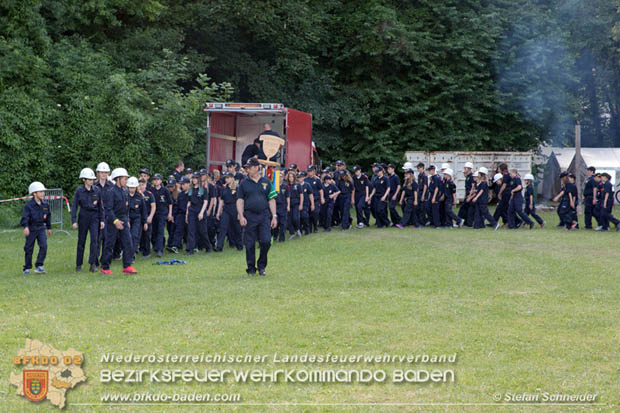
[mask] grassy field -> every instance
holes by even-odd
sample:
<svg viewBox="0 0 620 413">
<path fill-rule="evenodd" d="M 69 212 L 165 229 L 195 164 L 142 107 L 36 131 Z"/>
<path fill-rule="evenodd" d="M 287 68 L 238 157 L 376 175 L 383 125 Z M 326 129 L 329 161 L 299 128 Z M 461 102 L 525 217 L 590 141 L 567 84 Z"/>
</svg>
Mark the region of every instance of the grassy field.
<svg viewBox="0 0 620 413">
<path fill-rule="evenodd" d="M 618 389 L 619 353 L 619 233 L 584 231 L 566 232 L 555 227 L 556 213 L 542 214 L 549 226 L 542 230 L 499 230 L 369 229 L 321 233 L 271 246 L 267 277 L 248 277 L 245 273 L 244 254 L 227 248 L 222 254 L 202 254 L 188 258 L 188 266 L 152 266 L 156 258 L 137 259 L 138 276 L 122 276 L 118 260 L 113 263 L 114 276 L 74 272 L 76 232 L 55 235 L 50 239 L 46 275 L 22 275 L 23 237 L 19 231 L 0 234 L 0 323 L 0 411 L 57 411 L 48 401 L 37 406 L 15 393 L 15 387 L 9 385 L 12 358 L 30 337 L 63 349 L 74 348 L 85 353 L 88 381 L 67 392 L 67 411 L 143 411 L 260 410 L 295 411 L 372 410 L 497 411 L 494 395 L 509 393 L 599 394 L 596 406 L 510 405 L 501 408 L 514 411 L 612 410 L 620 401 Z M 214 368 L 212 364 L 101 364 L 101 356 L 106 352 L 144 354 L 158 353 L 301 354 L 458 354 L 455 364 L 273 364 L 218 364 L 217 368 L 285 368 L 410 369 L 454 369 L 456 380 L 452 383 L 311 384 L 307 383 L 223 384 L 101 384 L 98 373 L 105 368 Z M 240 393 L 243 405 L 131 406 L 98 406 L 100 395 L 113 392 Z"/>
</svg>

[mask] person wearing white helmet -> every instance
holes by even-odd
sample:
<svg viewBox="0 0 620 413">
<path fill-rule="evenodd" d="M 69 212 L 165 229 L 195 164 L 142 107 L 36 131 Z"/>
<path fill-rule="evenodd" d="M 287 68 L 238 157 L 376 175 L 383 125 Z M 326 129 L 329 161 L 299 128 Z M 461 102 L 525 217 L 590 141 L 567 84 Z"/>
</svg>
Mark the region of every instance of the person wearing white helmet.
<svg viewBox="0 0 620 413">
<path fill-rule="evenodd" d="M 523 211 L 523 197 L 522 193 L 523 187 L 517 168 L 510 169 L 511 184 L 510 186 L 511 194 L 508 211 L 509 229 L 517 229 L 516 222 L 518 217 L 533 230 L 534 224 Z"/>
<path fill-rule="evenodd" d="M 524 208 L 524 212 L 536 220 L 540 227 L 544 229 L 545 223 L 540 216 L 536 214 L 536 211 L 534 201 L 534 193 L 533 186 L 534 176 L 529 173 L 524 176 L 524 182 L 526 186 L 526 189 L 524 201 L 525 201 Z"/>
<path fill-rule="evenodd" d="M 80 173 L 79 178 L 83 181 L 83 185 L 77 188 L 73 200 L 73 207 L 71 211 L 71 218 L 73 230 L 78 229 L 78 235 L 76 259 L 76 272 L 80 272 L 82 268 L 86 237 L 90 231 L 90 245 L 88 262 L 90 265 L 90 272 L 97 272 L 99 247 L 99 231 L 104 229 L 104 213 L 102 203 L 101 190 L 94 186 L 95 174 L 90 168 L 83 168 Z"/>
<path fill-rule="evenodd" d="M 458 214 L 459 218 L 464 219 L 464 225 L 469 227 L 473 226 L 474 210 L 469 208 L 471 205 L 468 199 L 471 192 L 474 184 L 473 173 L 473 164 L 470 162 L 466 162 L 464 165 L 464 169 L 463 171 L 465 179 L 465 195 L 464 200 L 459 209 Z"/>
<path fill-rule="evenodd" d="M 99 189 L 100 193 L 101 201 L 105 202 L 106 195 L 108 191 L 114 187 L 113 181 L 112 183 L 109 176 L 110 172 L 110 166 L 105 162 L 100 162 L 97 166 L 95 170 L 97 178 L 94 186 Z M 98 256 L 97 265 L 100 261 L 103 255 L 103 247 L 105 243 L 106 230 L 100 230 L 99 233 L 98 248 L 102 251 Z M 105 205 L 101 205 L 104 209 L 104 217 L 105 215 Z"/>
<path fill-rule="evenodd" d="M 148 231 L 147 218 L 148 216 L 146 202 L 142 194 L 138 191 L 139 183 L 138 179 L 132 176 L 127 180 L 129 215 L 130 232 L 131 232 L 133 250 L 129 252 L 133 262 L 135 260 L 135 256 L 139 247 L 143 231 Z"/>
<path fill-rule="evenodd" d="M 29 274 L 32 267 L 32 257 L 34 250 L 35 240 L 38 244 L 39 250 L 35 263 L 35 273 L 44 274 L 46 272 L 43 266 L 47 251 L 47 236 L 51 236 L 51 216 L 49 204 L 45 200 L 45 191 L 46 189 L 42 183 L 35 181 L 29 185 L 29 194 L 33 197 L 25 205 L 20 224 L 24 229 L 24 234 L 26 238 L 24 247 L 25 257 L 25 263 L 23 269 L 23 274 Z"/>
<path fill-rule="evenodd" d="M 459 228 L 463 226 L 464 222 L 464 219 L 458 217 L 452 210 L 453 205 L 457 202 L 456 195 L 456 185 L 453 180 L 454 172 L 451 168 L 446 168 L 443 173 L 444 175 L 444 196 L 445 198 L 443 208 L 444 206 L 444 219 L 443 226 L 446 228 L 453 228 L 453 221 L 457 224 Z"/>
<path fill-rule="evenodd" d="M 125 187 L 128 179 L 128 172 L 123 168 L 117 168 L 112 171 L 111 177 L 115 182 L 114 187 L 106 193 L 104 200 L 105 213 L 106 217 L 106 233 L 103 257 L 101 261 L 101 273 L 105 275 L 112 275 L 110 268 L 110 264 L 112 260 L 114 247 L 118 238 L 120 237 L 122 248 L 124 252 L 122 257 L 123 263 L 123 273 L 128 274 L 138 274 L 131 264 L 132 260 L 133 247 L 132 238 L 129 225 L 129 202 L 128 193 Z"/>
<path fill-rule="evenodd" d="M 488 193 L 489 191 L 487 181 L 488 169 L 485 167 L 480 167 L 478 171 L 478 175 L 479 182 L 476 188 L 476 194 L 473 200 L 477 206 L 476 218 L 474 224 L 474 229 L 483 229 L 485 226 L 485 220 L 488 220 L 495 230 L 499 229 L 499 224 L 488 211 Z"/>
</svg>

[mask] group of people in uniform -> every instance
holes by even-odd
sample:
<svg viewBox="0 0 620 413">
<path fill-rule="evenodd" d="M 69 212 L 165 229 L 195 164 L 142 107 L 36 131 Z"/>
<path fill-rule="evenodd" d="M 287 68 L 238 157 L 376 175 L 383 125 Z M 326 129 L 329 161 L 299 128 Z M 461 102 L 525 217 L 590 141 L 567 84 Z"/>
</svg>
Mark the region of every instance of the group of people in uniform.
<svg viewBox="0 0 620 413">
<path fill-rule="evenodd" d="M 265 275 L 271 240 L 281 242 L 317 232 L 322 228 L 328 232 L 339 226 L 344 232 L 354 226 L 350 210 L 354 208 L 358 229 L 368 227 L 372 216 L 377 227 L 416 228 L 427 226 L 438 228 L 470 227 L 476 229 L 488 227 L 498 230 L 501 220 L 508 229 L 544 227 L 545 223 L 536 212 L 532 174 L 527 173 L 522 179 L 516 169 L 500 164 L 492 176 L 486 166 L 476 169 L 470 161 L 464 164 L 465 196 L 456 213 L 453 206 L 457 205 L 455 174 L 448 164 L 442 164 L 439 170 L 433 165 L 405 163 L 403 167 L 404 177 L 401 182 L 395 164 L 374 163 L 370 177 L 356 164 L 350 173 L 344 161 L 338 160 L 335 167 L 318 170 L 314 164 L 302 170 L 295 164 L 273 171 L 279 175 L 280 188 L 272 188 L 271 181 L 261 174 L 257 155 L 247 158 L 243 167 L 231 159 L 226 162 L 224 171 L 191 170 L 180 161 L 165 182 L 160 174 L 151 175 L 148 169 L 140 169 L 138 177 L 130 176 L 124 168 L 111 169 L 106 162 L 99 163 L 95 171 L 84 167 L 79 176 L 83 184 L 75 192 L 71 214 L 73 226 L 78 232 L 76 271 L 82 270 L 86 239 L 90 234 L 89 271 L 111 275 L 110 265 L 113 259 L 122 259 L 123 273 L 137 274 L 133 264 L 137 254 L 162 256 L 165 249 L 173 253 L 184 251 L 188 256 L 199 252 L 222 251 L 227 237 L 230 247 L 246 251 L 247 273 Z M 620 221 L 612 216 L 614 193 L 608 173 L 599 174 L 590 166 L 582 195 L 579 197 L 574 175 L 566 173 L 560 175 L 562 186 L 554 200 L 558 202 L 559 225 L 570 231 L 579 228 L 576 209 L 581 199 L 585 207 L 585 228 L 592 229 L 592 216 L 599 222 L 595 230 L 608 231 L 610 221 L 620 230 Z M 46 237 L 51 227 L 49 207 L 45 201 L 43 184 L 34 181 L 28 189 L 33 198 L 26 204 L 21 222 L 26 237 L 24 273 L 30 273 L 35 242 L 39 243 L 39 254 L 35 263 L 35 272 L 42 273 L 47 246 Z M 492 192 L 497 201 L 495 213 L 491 216 L 488 207 Z M 258 240 L 260 252 L 258 262 L 255 257 L 255 245 Z"/>
</svg>

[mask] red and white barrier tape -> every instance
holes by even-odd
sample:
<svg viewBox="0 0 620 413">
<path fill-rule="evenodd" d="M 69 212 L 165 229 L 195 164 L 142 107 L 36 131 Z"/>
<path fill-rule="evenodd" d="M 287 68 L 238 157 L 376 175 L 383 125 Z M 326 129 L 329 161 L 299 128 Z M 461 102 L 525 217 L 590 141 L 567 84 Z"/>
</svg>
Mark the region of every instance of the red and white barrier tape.
<svg viewBox="0 0 620 413">
<path fill-rule="evenodd" d="M 44 199 L 49 200 L 64 200 L 68 210 L 70 213 L 70 205 L 68 200 L 66 197 L 57 195 L 51 195 L 47 196 L 47 194 L 44 198 Z M 0 199 L 0 203 L 2 203 L 14 201 L 27 200 L 32 198 L 32 196 L 23 196 L 25 197 L 20 197 L 1 200 Z"/>
</svg>

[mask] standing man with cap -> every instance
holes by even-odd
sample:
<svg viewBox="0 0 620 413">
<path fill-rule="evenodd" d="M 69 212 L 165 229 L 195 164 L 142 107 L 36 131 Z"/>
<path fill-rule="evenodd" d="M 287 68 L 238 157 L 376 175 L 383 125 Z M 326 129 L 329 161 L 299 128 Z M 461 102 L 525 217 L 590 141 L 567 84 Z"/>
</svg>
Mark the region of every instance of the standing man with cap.
<svg viewBox="0 0 620 413">
<path fill-rule="evenodd" d="M 616 231 L 620 230 L 620 220 L 616 219 L 612 214 L 612 210 L 614 201 L 614 195 L 613 186 L 610 181 L 611 177 L 608 173 L 605 172 L 601 174 L 602 183 L 603 183 L 601 191 L 602 195 L 600 199 L 601 204 L 600 209 L 600 214 L 602 227 L 597 227 L 596 230 L 609 231 L 609 222 L 614 223 Z"/>
<path fill-rule="evenodd" d="M 153 249 L 158 257 L 163 256 L 164 240 L 164 232 L 167 220 L 172 220 L 172 198 L 170 193 L 166 187 L 162 185 L 162 176 L 156 173 L 153 177 L 153 182 L 154 186 L 152 191 L 156 205 L 155 214 L 153 218 L 153 224 L 152 237 Z"/>
<path fill-rule="evenodd" d="M 323 187 L 320 179 L 316 175 L 316 165 L 309 165 L 307 169 L 307 177 L 303 180 L 309 184 L 312 189 L 313 198 L 314 204 L 314 208 L 310 214 L 310 232 L 318 232 L 319 221 L 320 215 L 320 206 L 325 203 Z"/>
<path fill-rule="evenodd" d="M 596 168 L 591 166 L 587 168 L 586 172 L 587 178 L 583 191 L 582 198 L 584 205 L 584 217 L 585 229 L 592 229 L 592 218 L 594 214 L 594 210 L 596 203 L 597 182 L 595 181 L 594 176 L 596 172 Z"/>
<path fill-rule="evenodd" d="M 110 266 L 112 259 L 114 247 L 119 236 L 121 240 L 122 248 L 124 252 L 122 256 L 123 264 L 123 273 L 128 274 L 137 274 L 137 271 L 131 266 L 133 251 L 132 239 L 129 226 L 129 199 L 127 189 L 125 188 L 128 177 L 127 171 L 123 168 L 117 168 L 112 172 L 111 177 L 115 184 L 113 188 L 107 192 L 104 202 L 106 217 L 106 236 L 104 248 L 104 254 L 101 261 L 102 266 L 101 273 L 105 275 L 111 275 Z"/>
<path fill-rule="evenodd" d="M 271 190 L 271 182 L 266 178 L 260 176 L 260 165 L 257 159 L 250 158 L 245 166 L 248 171 L 248 178 L 240 183 L 237 194 L 237 211 L 240 224 L 245 229 L 244 236 L 244 242 L 246 249 L 246 259 L 247 267 L 246 272 L 250 275 L 255 275 L 258 266 L 259 275 L 264 276 L 268 260 L 268 253 L 271 243 L 271 229 L 277 227 L 277 219 L 275 198 L 278 194 Z M 255 244 L 258 239 L 260 249 L 260 253 L 257 263 L 255 259 Z"/>
<path fill-rule="evenodd" d="M 29 194 L 33 197 L 25 205 L 20 224 L 24 229 L 25 243 L 24 247 L 25 257 L 25 263 L 23 269 L 23 274 L 29 274 L 32 267 L 32 257 L 34 250 L 35 241 L 38 242 L 39 250 L 35 264 L 35 273 L 42 274 L 47 273 L 43 267 L 47 249 L 47 236 L 51 236 L 51 219 L 50 208 L 48 204 L 45 200 L 45 186 L 40 182 L 34 182 L 29 185 Z"/>
<path fill-rule="evenodd" d="M 152 192 L 153 186 L 150 181 L 150 179 L 151 175 L 149 170 L 145 168 L 142 168 L 139 172 L 139 176 L 138 181 L 140 182 L 141 179 L 144 179 L 146 182 L 146 187 L 145 189 Z"/>
<path fill-rule="evenodd" d="M 354 192 L 354 203 L 356 211 L 357 221 L 357 228 L 360 229 L 369 225 L 370 215 L 370 182 L 367 176 L 361 171 L 361 167 L 356 164 L 353 168 L 354 176 L 353 175 Z"/>
<path fill-rule="evenodd" d="M 464 220 L 466 226 L 473 226 L 473 212 L 470 219 L 469 214 L 470 203 L 467 199 L 473 187 L 474 183 L 473 174 L 473 164 L 470 162 L 466 162 L 464 166 L 465 188 L 465 195 L 464 200 L 459 209 L 458 216 Z"/>
<path fill-rule="evenodd" d="M 338 226 L 341 222 L 342 218 L 342 212 L 343 194 L 341 193 L 338 197 L 334 205 L 333 216 L 334 223 Z M 344 160 L 336 160 L 336 170 L 333 175 L 334 180 L 336 185 L 340 190 L 340 180 L 344 174 L 346 170 L 346 166 Z M 347 195 L 350 196 L 350 194 Z"/>
<path fill-rule="evenodd" d="M 387 169 L 390 186 L 389 210 L 393 227 L 399 224 L 401 218 L 396 209 L 399 202 L 400 189 L 401 189 L 400 179 L 395 172 L 395 164 L 389 164 Z"/>
<path fill-rule="evenodd" d="M 387 214 L 387 208 L 388 198 L 390 191 L 389 179 L 384 174 L 384 168 L 380 165 L 376 165 L 375 170 L 377 177 L 370 197 L 376 197 L 376 224 L 378 228 L 389 227 L 390 223 Z"/>
</svg>

